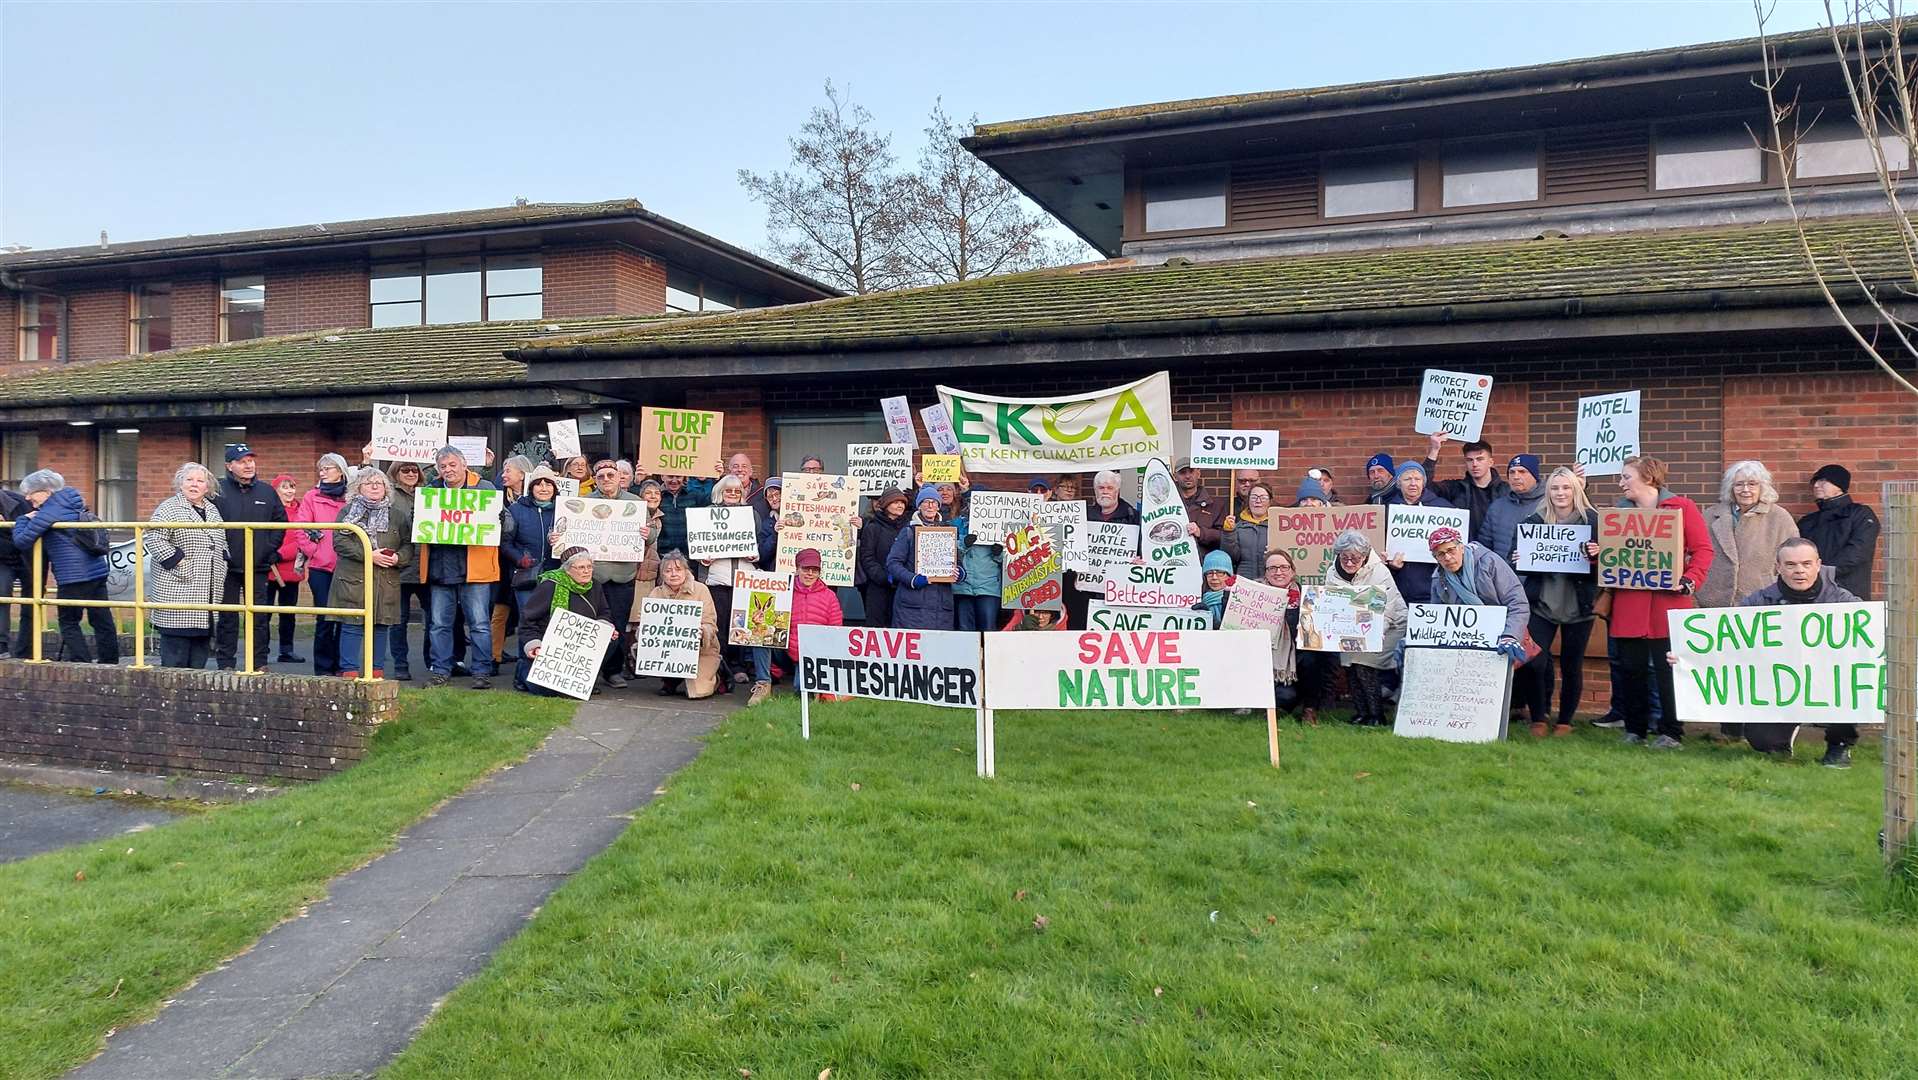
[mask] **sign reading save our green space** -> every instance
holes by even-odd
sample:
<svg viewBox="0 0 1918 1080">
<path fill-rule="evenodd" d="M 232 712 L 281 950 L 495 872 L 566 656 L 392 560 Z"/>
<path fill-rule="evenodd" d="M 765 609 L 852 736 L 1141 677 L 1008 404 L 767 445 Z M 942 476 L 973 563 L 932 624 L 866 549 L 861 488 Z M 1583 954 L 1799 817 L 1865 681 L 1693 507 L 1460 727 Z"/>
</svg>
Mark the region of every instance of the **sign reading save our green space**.
<svg viewBox="0 0 1918 1080">
<path fill-rule="evenodd" d="M 455 488 L 421 487 L 415 491 L 414 521 L 412 538 L 414 543 L 496 547 L 500 544 L 503 492 L 489 488 Z"/>
</svg>

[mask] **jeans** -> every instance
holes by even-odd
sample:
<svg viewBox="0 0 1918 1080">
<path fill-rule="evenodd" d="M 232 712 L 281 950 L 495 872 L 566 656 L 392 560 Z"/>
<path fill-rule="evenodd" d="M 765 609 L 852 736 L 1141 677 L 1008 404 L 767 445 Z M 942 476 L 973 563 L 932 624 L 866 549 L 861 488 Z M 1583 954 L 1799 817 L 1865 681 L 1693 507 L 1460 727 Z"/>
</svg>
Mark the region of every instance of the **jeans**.
<svg viewBox="0 0 1918 1080">
<path fill-rule="evenodd" d="M 94 657 L 80 629 L 83 614 L 93 630 L 100 664 L 117 664 L 119 659 L 119 639 L 112 609 L 105 607 L 63 607 L 57 608 L 62 640 L 62 653 L 64 658 L 83 663 L 93 663 Z M 91 581 L 59 584 L 59 598 L 77 600 L 106 600 L 106 578 Z"/>
<path fill-rule="evenodd" d="M 958 631 L 986 632 L 999 629 L 1000 598 L 989 595 L 954 595 Z"/>
<path fill-rule="evenodd" d="M 268 595 L 271 603 L 277 607 L 290 607 L 299 606 L 300 582 L 283 584 L 268 584 Z M 294 655 L 295 616 L 291 613 L 278 615 L 278 649 L 281 659 Z"/>
<path fill-rule="evenodd" d="M 331 617 L 317 616 L 315 627 L 313 669 L 317 676 L 336 676 L 341 670 L 340 623 Z M 307 578 L 314 600 L 314 607 L 324 607 L 328 605 L 333 572 L 329 571 L 310 569 Z"/>
<path fill-rule="evenodd" d="M 620 673 L 633 635 L 627 628 L 627 621 L 634 602 L 636 587 L 634 582 L 619 583 L 609 581 L 601 584 L 609 610 L 609 617 L 618 631 L 611 643 L 608 658 L 602 666 L 601 675 L 608 676 Z"/>
<path fill-rule="evenodd" d="M 224 670 L 238 668 L 238 655 L 241 639 L 241 612 L 221 612 L 218 617 L 213 651 L 219 667 Z M 254 614 L 253 665 L 255 671 L 264 670 L 267 662 L 272 614 L 271 610 L 259 610 Z M 229 572 L 225 578 L 222 603 L 242 604 L 245 589 L 243 574 Z M 270 585 L 266 567 L 256 568 L 253 584 L 253 603 L 263 606 L 269 604 Z"/>
<path fill-rule="evenodd" d="M 211 639 L 207 636 L 177 636 L 159 635 L 161 665 L 170 668 L 204 669 L 211 656 Z"/>
<path fill-rule="evenodd" d="M 1612 694 L 1612 705 L 1608 713 L 1622 720 L 1626 714 L 1622 704 L 1626 697 L 1626 686 L 1627 673 L 1619 649 L 1619 638 L 1608 638 L 1607 648 Z M 1650 720 L 1655 727 L 1663 720 L 1663 705 L 1653 694 L 1649 707 L 1651 711 Z"/>
<path fill-rule="evenodd" d="M 456 609 L 464 614 L 466 635 L 470 648 L 467 664 L 475 678 L 494 674 L 491 644 L 491 583 L 459 583 L 430 585 L 429 648 L 430 669 L 435 675 L 451 676 L 454 652 L 454 619 Z"/>
<path fill-rule="evenodd" d="M 745 647 L 755 683 L 770 683 L 772 679 L 772 660 L 773 650 L 769 647 Z"/>
<path fill-rule="evenodd" d="M 364 659 L 365 631 L 363 620 L 351 620 L 338 623 L 338 644 L 341 672 L 353 671 L 365 675 L 369 674 L 362 666 Z M 374 628 L 372 669 L 378 671 L 384 668 L 392 624 L 376 624 Z"/>
<path fill-rule="evenodd" d="M 526 655 L 526 649 L 536 632 L 531 620 L 523 618 L 519 621 L 517 637 L 517 658 L 515 666 L 513 683 L 515 687 L 545 693 L 540 688 L 527 686 L 526 678 L 532 663 L 532 659 Z M 524 613 L 534 591 L 534 587 L 517 587 L 512 590 L 520 611 Z"/>
<path fill-rule="evenodd" d="M 410 673 L 410 653 L 407 633 L 414 601 L 418 600 L 423 616 L 429 609 L 428 588 L 414 581 L 401 584 L 400 591 L 401 619 L 390 627 L 388 649 L 392 658 L 392 666 L 396 675 Z"/>
<path fill-rule="evenodd" d="M 11 652 L 24 657 L 30 653 L 34 609 L 26 605 L 0 605 L 0 652 Z M 0 597 L 12 597 L 17 581 L 22 597 L 37 597 L 41 593 L 33 581 L 30 567 L 0 562 Z M 17 639 L 10 634 L 10 629 L 17 623 L 18 631 Z M 10 542 L 10 534 L 0 540 Z"/>
<path fill-rule="evenodd" d="M 1557 661 L 1561 691 L 1556 723 L 1564 726 L 1571 723 L 1582 694 L 1583 659 L 1594 625 L 1594 620 L 1559 625 L 1534 613 L 1530 618 L 1530 634 L 1541 650 L 1521 671 L 1520 686 L 1526 691 L 1531 723 L 1545 723 L 1551 721 L 1551 701 L 1554 684 L 1552 647 L 1555 636 L 1559 638 L 1560 654 Z"/>
<path fill-rule="evenodd" d="M 1620 712 L 1628 733 L 1645 736 L 1655 728 L 1657 733 L 1681 741 L 1684 727 L 1676 718 L 1674 672 L 1664 658 L 1670 649 L 1670 638 L 1615 638 L 1625 679 L 1624 706 Z M 1654 717 L 1651 710 L 1656 702 L 1660 713 Z"/>
</svg>

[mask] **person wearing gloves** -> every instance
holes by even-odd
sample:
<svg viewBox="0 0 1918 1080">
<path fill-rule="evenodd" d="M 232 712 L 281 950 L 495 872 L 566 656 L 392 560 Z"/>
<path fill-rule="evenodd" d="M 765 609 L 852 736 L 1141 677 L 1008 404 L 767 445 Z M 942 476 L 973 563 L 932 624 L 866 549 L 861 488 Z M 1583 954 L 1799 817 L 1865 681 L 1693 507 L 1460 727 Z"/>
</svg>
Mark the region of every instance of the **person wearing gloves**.
<svg viewBox="0 0 1918 1080">
<path fill-rule="evenodd" d="M 346 490 L 346 502 L 338 521 L 364 529 L 371 541 L 373 565 L 366 565 L 366 552 L 357 537 L 341 529 L 328 534 L 337 558 L 332 590 L 335 606 L 352 607 L 364 605 L 370 589 L 375 618 L 371 678 L 383 678 L 387 645 L 401 617 L 401 581 L 413 567 L 418 551 L 412 540 L 413 502 L 396 497 L 385 473 L 370 466 L 353 471 Z M 342 677 L 358 678 L 366 662 L 364 621 L 347 615 L 339 621 L 339 659 Z"/>
<path fill-rule="evenodd" d="M 906 629 L 953 630 L 956 624 L 953 584 L 933 582 L 915 569 L 917 535 L 919 528 L 940 525 L 942 506 L 938 489 L 933 484 L 920 487 L 915 499 L 916 513 L 909 527 L 902 529 L 888 553 L 886 563 L 888 578 L 895 586 L 893 601 L 893 626 Z M 963 579 L 963 564 L 958 569 Z"/>
<path fill-rule="evenodd" d="M 1810 486 L 1818 509 L 1798 521 L 1798 532 L 1816 545 L 1823 563 L 1833 571 L 1837 584 L 1861 599 L 1871 599 L 1873 569 L 1880 530 L 1879 520 L 1869 507 L 1855 503 L 1848 493 L 1852 479 L 1849 470 L 1835 464 L 1826 464 L 1813 474 Z"/>
<path fill-rule="evenodd" d="M 278 558 L 268 573 L 268 601 L 276 607 L 298 607 L 300 598 L 300 585 L 304 581 L 305 560 L 301 557 L 298 546 L 299 531 L 286 529 L 281 535 Z M 295 653 L 295 615 L 282 613 L 279 618 L 277 663 L 304 663 L 305 659 Z M 283 473 L 274 477 L 272 483 L 291 522 L 300 507 L 300 496 L 296 479 L 292 475 Z"/>
<path fill-rule="evenodd" d="M 614 611 L 602 582 L 596 579 L 594 560 L 586 548 L 576 546 L 565 549 L 560 556 L 560 568 L 540 574 L 520 624 L 524 642 L 514 683 L 536 694 L 547 695 L 551 692 L 525 682 L 533 660 L 538 658 L 543 638 L 556 610 L 562 609 L 616 627 L 598 674 L 600 682 L 610 684 L 607 672 L 617 673 L 618 627 L 625 625 L 626 611 Z"/>
<path fill-rule="evenodd" d="M 659 567 L 659 582 L 649 595 L 655 599 L 694 600 L 702 604 L 697 673 L 690 687 L 681 679 L 665 679 L 657 693 L 661 696 L 670 696 L 683 691 L 689 699 L 710 698 L 715 692 L 721 657 L 721 647 L 716 605 L 707 586 L 696 580 L 687 557 L 679 550 L 670 550 L 662 554 Z"/>
<path fill-rule="evenodd" d="M 152 565 L 146 580 L 151 601 L 167 603 L 219 603 L 224 584 L 228 548 L 220 530 L 161 528 L 146 531 L 143 548 Z M 150 617 L 160 636 L 161 666 L 204 670 L 211 655 L 211 639 L 217 621 L 212 611 L 154 610 Z M 173 483 L 175 494 L 158 504 L 151 518 L 156 525 L 222 523 L 218 510 L 208 496 L 213 483 L 210 470 L 198 463 L 186 463 L 176 471 Z"/>
<path fill-rule="evenodd" d="M 1493 552 L 1499 559 L 1509 561 L 1515 553 L 1517 526 L 1537 511 L 1545 499 L 1546 492 L 1541 483 L 1541 458 L 1536 454 L 1522 453 L 1513 457 L 1507 465 L 1506 490 L 1490 502 L 1474 537 L 1477 543 Z"/>
<path fill-rule="evenodd" d="M 1202 597 L 1193 609 L 1206 612 L 1210 620 L 1210 628 L 1215 630 L 1220 628 L 1234 578 L 1232 557 L 1222 550 L 1207 552 L 1202 561 Z"/>
<path fill-rule="evenodd" d="M 1334 558 L 1328 568 L 1327 583 L 1359 591 L 1374 590 L 1386 597 L 1383 613 L 1386 623 L 1380 652 L 1326 654 L 1337 656 L 1349 675 L 1355 711 L 1350 723 L 1361 726 L 1386 726 L 1383 686 L 1383 674 L 1396 668 L 1396 656 L 1406 627 L 1407 606 L 1397 588 L 1394 576 L 1361 531 L 1345 530 L 1333 541 Z"/>
<path fill-rule="evenodd" d="M 20 490 L 31 508 L 15 520 L 11 540 L 28 568 L 32 568 L 33 546 L 45 538 L 42 567 L 51 569 L 61 599 L 106 600 L 107 567 L 105 532 L 100 529 L 54 529 L 56 523 L 95 520 L 78 489 L 67 486 L 64 476 L 50 469 L 40 469 L 21 479 Z M 111 607 L 58 607 L 62 655 L 84 664 L 95 661 L 80 628 L 83 614 L 93 631 L 99 664 L 119 663 L 118 633 Z M 262 659 L 266 648 L 262 640 L 258 650 Z"/>
<path fill-rule="evenodd" d="M 289 521 L 301 523 L 331 523 L 337 521 L 345 505 L 346 485 L 346 460 L 336 452 L 321 455 L 316 465 L 317 483 L 302 496 L 297 507 L 289 512 Z M 330 600 L 336 558 L 330 530 L 290 530 L 295 538 L 296 549 L 304 557 L 307 582 L 316 607 L 336 606 Z M 334 676 L 340 673 L 339 622 L 329 616 L 317 616 L 315 620 L 313 670 L 316 676 Z"/>
<path fill-rule="evenodd" d="M 894 590 L 885 564 L 892 545 L 906 525 L 910 510 L 905 492 L 890 487 L 872 503 L 872 515 L 862 526 L 858 535 L 856 555 L 864 580 L 862 595 L 865 609 L 865 625 L 869 627 L 890 627 Z"/>
<path fill-rule="evenodd" d="M 1247 486 L 1243 504 L 1236 515 L 1226 519 L 1222 525 L 1222 543 L 1219 550 L 1230 556 L 1234 575 L 1256 580 L 1261 576 L 1263 556 L 1269 545 L 1270 532 L 1269 515 L 1272 501 L 1271 490 L 1263 480 Z"/>
<path fill-rule="evenodd" d="M 1407 461 L 1399 464 L 1396 476 L 1396 487 L 1384 501 L 1387 506 L 1396 505 L 1453 508 L 1453 503 L 1436 494 L 1427 486 L 1427 469 L 1417 461 Z M 1387 564 L 1400 594 L 1407 604 L 1429 602 L 1431 576 L 1425 565 L 1414 563 L 1408 567 L 1402 555 L 1393 557 Z"/>
<path fill-rule="evenodd" d="M 1693 595 L 1708 575 L 1714 559 L 1713 547 L 1703 515 L 1694 502 L 1665 488 L 1669 468 L 1661 460 L 1648 456 L 1627 457 L 1619 477 L 1620 507 L 1680 509 L 1684 560 L 1677 591 L 1613 590 L 1608 630 L 1611 638 L 1617 642 L 1624 699 L 1622 713 L 1628 745 L 1646 745 L 1651 726 L 1651 703 L 1655 695 L 1661 706 L 1657 736 L 1648 743 L 1652 749 L 1671 750 L 1682 748 L 1683 726 L 1676 712 L 1673 668 L 1669 661 L 1668 612 L 1694 607 Z"/>
<path fill-rule="evenodd" d="M 1431 602 L 1448 605 L 1503 606 L 1507 615 L 1497 641 L 1497 650 L 1515 665 L 1523 665 L 1527 658 L 1522 644 L 1529 620 L 1529 604 L 1520 580 L 1509 564 L 1478 543 L 1465 541 L 1458 530 L 1442 526 L 1428 534 L 1428 546 L 1436 561 L 1431 573 Z M 1544 724 L 1533 726 L 1533 735 L 1545 736 Z"/>
<path fill-rule="evenodd" d="M 1390 494 L 1395 490 L 1395 461 L 1389 453 L 1379 452 L 1367 460 L 1365 471 L 1368 484 L 1368 492 L 1365 501 L 1369 504 L 1380 505 L 1386 503 Z"/>
<path fill-rule="evenodd" d="M 1589 541 L 1584 545 L 1587 558 L 1595 561 L 1582 573 L 1527 572 L 1520 576 L 1531 608 L 1530 635 L 1541 651 L 1520 674 L 1519 686 L 1527 695 L 1533 734 L 1542 736 L 1551 717 L 1551 701 L 1553 690 L 1553 640 L 1559 639 L 1558 673 L 1561 684 L 1557 721 L 1551 732 L 1556 738 L 1572 734 L 1572 720 L 1582 696 L 1584 657 L 1595 623 L 1597 543 Z M 1583 480 L 1570 469 L 1559 466 L 1545 483 L 1546 499 L 1522 524 L 1582 525 L 1596 532 L 1598 516 L 1588 501 Z M 1519 558 L 1515 549 L 1509 560 L 1516 564 Z"/>
</svg>

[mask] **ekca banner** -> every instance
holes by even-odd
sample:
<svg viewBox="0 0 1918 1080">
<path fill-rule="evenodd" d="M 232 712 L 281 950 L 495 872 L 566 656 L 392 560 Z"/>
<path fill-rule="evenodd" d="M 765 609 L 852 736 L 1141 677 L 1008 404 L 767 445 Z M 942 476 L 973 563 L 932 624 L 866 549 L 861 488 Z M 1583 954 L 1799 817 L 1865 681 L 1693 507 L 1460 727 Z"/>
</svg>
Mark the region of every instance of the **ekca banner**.
<svg viewBox="0 0 1918 1080">
<path fill-rule="evenodd" d="M 1172 451 L 1169 375 L 1163 371 L 1131 383 L 1085 394 L 1048 398 L 1009 398 L 970 393 L 941 385 L 936 389 L 950 417 L 965 465 L 973 473 L 1038 473 L 1142 466 L 1155 457 L 1170 459 Z"/>
</svg>

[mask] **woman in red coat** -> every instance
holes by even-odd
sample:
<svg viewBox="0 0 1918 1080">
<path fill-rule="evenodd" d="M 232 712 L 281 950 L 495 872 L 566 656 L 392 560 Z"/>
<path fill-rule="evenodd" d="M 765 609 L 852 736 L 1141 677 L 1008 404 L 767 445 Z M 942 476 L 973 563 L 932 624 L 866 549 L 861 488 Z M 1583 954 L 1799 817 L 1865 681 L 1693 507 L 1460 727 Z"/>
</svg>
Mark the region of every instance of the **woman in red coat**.
<svg viewBox="0 0 1918 1080">
<path fill-rule="evenodd" d="M 296 540 L 297 529 L 282 531 L 277 560 L 270 571 L 267 592 L 269 602 L 278 607 L 299 607 L 301 583 L 304 579 L 305 560 L 301 556 Z M 295 616 L 282 613 L 279 617 L 279 651 L 277 657 L 278 663 L 304 663 L 304 658 L 294 654 Z M 273 479 L 273 485 L 287 512 L 287 521 L 296 521 L 300 503 L 297 480 L 289 474 L 280 474 Z"/>
<path fill-rule="evenodd" d="M 1654 664 L 1662 709 L 1658 735 L 1648 744 L 1655 749 L 1679 749 L 1684 731 L 1676 709 L 1673 671 L 1666 657 L 1669 650 L 1668 612 L 1694 607 L 1693 595 L 1706 578 L 1714 556 L 1708 526 L 1694 501 L 1671 493 L 1665 486 L 1669 468 L 1660 459 L 1644 456 L 1626 459 L 1620 477 L 1621 507 L 1675 509 L 1682 513 L 1684 563 L 1676 591 L 1614 590 L 1608 632 L 1617 644 L 1623 679 L 1624 700 L 1620 708 L 1627 732 L 1625 742 L 1636 745 L 1647 744 Z"/>
</svg>

